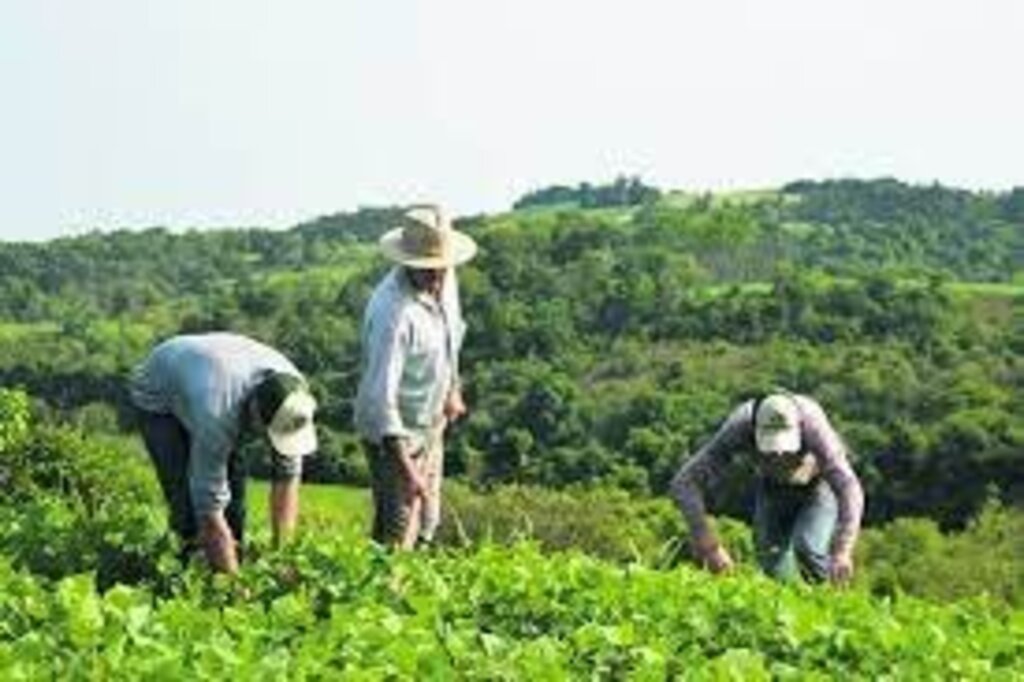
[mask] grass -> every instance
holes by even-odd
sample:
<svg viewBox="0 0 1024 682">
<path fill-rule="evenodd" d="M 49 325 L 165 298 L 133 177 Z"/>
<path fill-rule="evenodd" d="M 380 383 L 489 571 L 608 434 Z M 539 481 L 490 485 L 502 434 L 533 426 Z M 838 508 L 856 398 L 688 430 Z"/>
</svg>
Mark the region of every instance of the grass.
<svg viewBox="0 0 1024 682">
<path fill-rule="evenodd" d="M 19 339 L 36 335 L 57 334 L 60 329 L 59 325 L 55 322 L 48 321 L 44 322 L 24 323 L 8 321 L 0 321 L 0 339 L 10 340 Z"/>
<path fill-rule="evenodd" d="M 310 282 L 325 283 L 336 286 L 342 284 L 369 262 L 376 252 L 376 245 L 368 245 L 354 244 L 349 247 L 351 259 L 343 263 L 338 263 L 308 267 L 300 269 L 288 269 L 271 272 L 266 275 L 266 282 L 273 286 L 296 286 Z"/>
<path fill-rule="evenodd" d="M 305 483 L 300 487 L 300 506 L 299 533 L 306 529 L 313 529 L 319 532 L 335 530 L 350 530 L 355 526 L 359 532 L 368 533 L 371 508 L 369 489 L 338 485 Z M 246 526 L 251 530 L 269 529 L 268 502 L 270 484 L 266 481 L 250 480 L 247 489 L 249 519 Z"/>
<path fill-rule="evenodd" d="M 564 202 L 556 204 L 526 207 L 503 213 L 488 221 L 488 226 L 496 224 L 506 224 L 511 220 L 517 220 L 523 218 L 533 218 L 549 216 L 553 216 L 566 211 L 579 211 L 585 213 L 586 217 L 597 219 L 606 219 L 619 224 L 628 223 L 639 206 L 615 206 L 582 208 L 577 202 Z"/>
<path fill-rule="evenodd" d="M 729 205 L 747 205 L 779 200 L 789 203 L 799 201 L 798 197 L 784 194 L 776 189 L 764 188 L 766 189 L 744 189 L 709 192 L 674 190 L 666 193 L 663 197 L 662 201 L 670 206 L 677 208 L 685 208 L 691 205 L 703 197 L 709 196 L 713 207 L 723 207 Z"/>
<path fill-rule="evenodd" d="M 1014 283 L 952 281 L 943 285 L 953 294 L 967 298 L 1011 298 L 1024 297 L 1024 284 Z M 769 282 L 716 283 L 698 288 L 700 292 L 713 297 L 722 295 L 737 288 L 743 294 L 769 294 L 773 285 Z M 858 282 L 850 278 L 829 276 L 824 279 L 832 286 L 850 286 Z M 901 287 L 911 288 L 927 286 L 923 280 L 907 279 L 900 282 Z"/>
<path fill-rule="evenodd" d="M 703 294 L 712 297 L 721 296 L 735 289 L 745 295 L 765 295 L 771 293 L 773 286 L 771 282 L 737 282 L 739 283 L 716 284 L 696 288 Z"/>
<path fill-rule="evenodd" d="M 1011 298 L 1020 297 L 1024 297 L 1024 284 L 1016 283 L 984 282 L 961 282 L 949 282 L 948 287 L 954 293 L 975 296 L 985 296 Z"/>
</svg>

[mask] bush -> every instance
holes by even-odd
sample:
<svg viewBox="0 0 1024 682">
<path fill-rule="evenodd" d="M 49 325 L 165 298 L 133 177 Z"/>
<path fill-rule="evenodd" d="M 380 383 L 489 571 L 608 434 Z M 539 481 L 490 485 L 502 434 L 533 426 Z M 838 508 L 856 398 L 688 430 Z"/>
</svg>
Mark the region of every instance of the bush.
<svg viewBox="0 0 1024 682">
<path fill-rule="evenodd" d="M 619 489 L 605 488 L 557 490 L 519 485 L 498 487 L 486 492 L 477 492 L 464 485 L 451 483 L 445 489 L 445 520 L 441 527 L 439 540 L 446 544 L 463 544 L 487 541 L 510 544 L 520 539 L 534 539 L 546 550 L 576 549 L 595 556 L 620 561 L 639 561 L 647 564 L 669 566 L 690 555 L 688 535 L 679 513 L 668 499 L 636 498 Z M 748 559 L 753 556 L 749 533 L 744 525 L 724 518 L 719 523 L 719 531 L 738 559 Z"/>
<path fill-rule="evenodd" d="M 0 390 L 0 475 L 5 483 L 0 490 L 0 549 L 15 565 L 52 579 L 96 569 L 101 588 L 122 580 L 132 582 L 152 577 L 168 545 L 165 537 L 164 511 L 155 478 L 138 452 L 123 440 L 88 438 L 75 429 L 33 423 L 28 407 L 28 398 L 23 393 Z"/>
<path fill-rule="evenodd" d="M 993 501 L 960 533 L 943 535 L 934 521 L 926 519 L 902 519 L 877 529 L 865 530 L 859 550 L 862 579 L 873 593 L 885 595 L 905 593 L 940 601 L 948 601 L 981 595 L 1018 607 L 1024 605 L 1024 512 L 1003 507 Z"/>
</svg>

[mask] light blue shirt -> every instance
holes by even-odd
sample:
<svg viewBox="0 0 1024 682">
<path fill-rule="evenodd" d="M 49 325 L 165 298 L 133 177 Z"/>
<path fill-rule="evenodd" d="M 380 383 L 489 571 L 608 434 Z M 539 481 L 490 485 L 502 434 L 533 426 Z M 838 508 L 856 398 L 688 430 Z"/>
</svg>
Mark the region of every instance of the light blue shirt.
<svg viewBox="0 0 1024 682">
<path fill-rule="evenodd" d="M 464 328 L 457 309 L 457 296 L 450 270 L 446 278 L 440 301 L 426 293 L 417 292 L 409 282 L 403 268 L 395 267 L 379 284 L 367 304 L 362 327 L 362 373 L 355 405 L 355 425 L 360 434 L 369 441 L 379 443 L 386 435 L 408 438 L 417 449 L 423 445 L 430 429 L 441 421 L 445 399 L 458 381 L 457 358 Z M 456 310 L 454 319 L 447 307 L 454 297 Z"/>
<path fill-rule="evenodd" d="M 243 406 L 250 393 L 268 372 L 281 372 L 302 378 L 301 374 L 289 360 L 275 349 L 243 336 L 226 333 L 176 336 L 159 344 L 134 371 L 130 385 L 131 400 L 138 408 L 152 413 L 173 415 L 183 424 L 190 437 L 189 481 L 192 504 L 198 517 L 226 508 L 230 500 L 227 469 L 230 456 L 236 447 L 241 427 Z M 293 477 L 301 474 L 301 458 L 281 458 L 274 463 L 291 469 L 280 473 Z"/>
</svg>

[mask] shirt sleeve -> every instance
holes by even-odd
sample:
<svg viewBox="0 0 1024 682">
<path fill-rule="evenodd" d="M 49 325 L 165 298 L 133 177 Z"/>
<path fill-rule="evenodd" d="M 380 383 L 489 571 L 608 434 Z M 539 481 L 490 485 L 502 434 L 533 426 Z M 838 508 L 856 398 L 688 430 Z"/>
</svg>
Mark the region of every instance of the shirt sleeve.
<svg viewBox="0 0 1024 682">
<path fill-rule="evenodd" d="M 737 450 L 742 449 L 751 439 L 752 401 L 748 401 L 736 408 L 719 428 L 711 440 L 701 447 L 695 455 L 683 463 L 671 483 L 671 493 L 693 534 L 703 534 L 709 531 L 703 493 L 714 490 L 728 468 Z"/>
<path fill-rule="evenodd" d="M 832 548 L 835 553 L 852 551 L 859 533 L 864 503 L 863 489 L 858 478 L 850 465 L 846 446 L 829 421 L 823 409 L 814 401 L 804 398 L 801 403 L 805 444 L 817 459 L 822 476 L 833 490 L 837 498 L 838 512 L 837 528 L 832 543 Z"/>
<path fill-rule="evenodd" d="M 189 487 L 192 504 L 197 520 L 223 510 L 227 507 L 231 499 L 228 477 L 228 462 L 233 446 L 233 438 L 217 429 L 214 424 L 208 424 L 193 433 L 189 465 Z"/>
<path fill-rule="evenodd" d="M 406 354 L 410 341 L 410 333 L 400 310 L 386 317 L 371 320 L 365 342 L 367 346 L 366 388 L 365 404 L 375 431 L 382 438 L 388 436 L 408 437 L 409 433 L 404 425 L 399 408 L 399 389 L 405 363 Z"/>
<path fill-rule="evenodd" d="M 445 280 L 442 298 L 442 306 L 448 327 L 450 360 L 452 367 L 452 384 L 449 390 L 457 390 L 461 385 L 459 357 L 467 329 L 462 313 L 459 289 L 455 268 L 451 268 Z"/>
</svg>

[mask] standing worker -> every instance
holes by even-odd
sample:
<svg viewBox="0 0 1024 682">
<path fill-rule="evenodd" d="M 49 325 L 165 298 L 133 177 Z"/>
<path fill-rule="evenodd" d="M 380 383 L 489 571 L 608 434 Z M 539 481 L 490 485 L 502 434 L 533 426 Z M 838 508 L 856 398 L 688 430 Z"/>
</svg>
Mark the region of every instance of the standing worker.
<svg viewBox="0 0 1024 682">
<path fill-rule="evenodd" d="M 371 470 L 374 504 L 373 538 L 379 542 L 411 549 L 420 537 L 421 525 L 430 539 L 439 520 L 443 436 L 445 425 L 465 412 L 459 381 L 458 356 L 464 329 L 453 284 L 445 289 L 454 267 L 473 258 L 477 247 L 471 238 L 453 229 L 437 206 L 414 208 L 405 215 L 405 224 L 388 232 L 380 240 L 381 251 L 397 265 L 379 283 L 366 306 L 362 330 L 362 374 L 355 405 L 355 424 L 364 441 Z"/>
<path fill-rule="evenodd" d="M 418 542 L 421 546 L 431 546 L 441 522 L 442 486 L 444 474 L 444 438 L 447 427 L 465 415 L 467 410 L 462 391 L 458 361 L 465 336 L 466 326 L 463 318 L 457 277 L 455 267 L 451 266 L 447 269 L 441 289 L 441 304 L 447 316 L 451 335 L 455 370 L 451 388 L 446 399 L 443 418 L 428 440 L 430 447 L 426 449 L 423 467 L 426 489 L 421 509 Z M 431 225 L 437 225 L 438 229 L 451 230 L 451 223 L 437 205 L 426 205 L 411 208 L 406 217 Z"/>
</svg>

